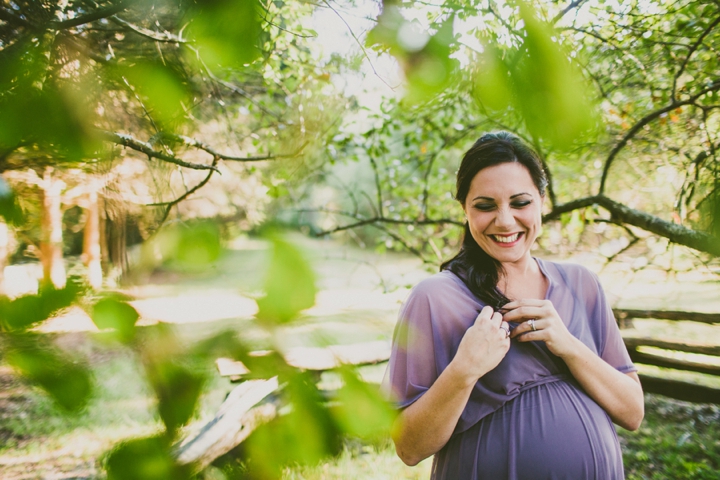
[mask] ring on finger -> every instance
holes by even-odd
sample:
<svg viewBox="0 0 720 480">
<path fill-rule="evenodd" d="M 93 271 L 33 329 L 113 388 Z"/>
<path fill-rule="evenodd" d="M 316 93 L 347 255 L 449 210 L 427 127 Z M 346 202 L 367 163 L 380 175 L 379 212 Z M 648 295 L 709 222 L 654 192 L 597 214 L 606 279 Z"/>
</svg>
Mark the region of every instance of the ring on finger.
<svg viewBox="0 0 720 480">
<path fill-rule="evenodd" d="M 505 331 L 506 337 L 507 339 L 510 335 L 510 331 L 509 327 L 502 325 L 501 324 L 500 329 L 501 329 Z"/>
<path fill-rule="evenodd" d="M 537 329 L 535 325 L 535 319 L 530 319 L 528 322 L 528 323 L 530 326 L 532 331 L 537 331 Z"/>
</svg>

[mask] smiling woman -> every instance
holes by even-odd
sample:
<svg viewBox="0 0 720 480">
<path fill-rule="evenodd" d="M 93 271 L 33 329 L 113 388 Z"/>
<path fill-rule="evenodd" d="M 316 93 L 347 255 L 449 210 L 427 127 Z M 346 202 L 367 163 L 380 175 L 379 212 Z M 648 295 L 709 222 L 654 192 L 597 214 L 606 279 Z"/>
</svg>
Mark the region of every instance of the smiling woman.
<svg viewBox="0 0 720 480">
<path fill-rule="evenodd" d="M 435 454 L 431 479 L 581 479 L 614 480 L 624 478 L 620 448 L 612 421 L 628 429 L 637 429 L 643 417 L 643 396 L 639 381 L 597 277 L 579 265 L 558 264 L 531 257 L 530 250 L 541 230 L 541 209 L 547 181 L 537 155 L 513 134 L 502 132 L 483 135 L 465 155 L 458 172 L 456 197 L 466 213 L 465 235 L 460 253 L 441 267 L 441 272 L 415 286 L 401 311 L 386 380 L 401 411 L 393 434 L 398 456 L 410 465 Z"/>
</svg>

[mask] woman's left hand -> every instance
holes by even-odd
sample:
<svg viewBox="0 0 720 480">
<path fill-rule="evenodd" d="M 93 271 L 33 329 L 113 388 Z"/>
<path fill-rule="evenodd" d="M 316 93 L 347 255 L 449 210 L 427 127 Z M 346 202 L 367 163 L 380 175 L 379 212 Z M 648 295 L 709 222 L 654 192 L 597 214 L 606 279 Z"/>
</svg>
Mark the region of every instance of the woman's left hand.
<svg viewBox="0 0 720 480">
<path fill-rule="evenodd" d="M 512 332 L 510 337 L 522 342 L 533 341 L 544 341 L 551 352 L 560 357 L 572 354 L 577 339 L 569 332 L 550 300 L 526 299 L 509 302 L 500 309 L 503 314 L 503 320 L 507 322 L 515 322 L 520 324 Z"/>
</svg>

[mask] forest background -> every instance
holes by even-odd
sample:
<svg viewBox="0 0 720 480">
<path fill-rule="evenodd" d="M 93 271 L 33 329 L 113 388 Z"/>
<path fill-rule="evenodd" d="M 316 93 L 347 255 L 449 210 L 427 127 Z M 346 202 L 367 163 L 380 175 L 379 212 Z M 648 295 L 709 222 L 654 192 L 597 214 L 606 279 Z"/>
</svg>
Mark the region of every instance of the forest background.
<svg viewBox="0 0 720 480">
<path fill-rule="evenodd" d="M 0 196 L 0 268 L 40 262 L 40 287 L 30 292 L 7 280 L 0 310 L 2 360 L 14 374 L 41 388 L 69 415 L 81 415 L 96 391 L 91 365 L 37 329 L 49 317 L 72 305 L 80 305 L 107 336 L 138 359 L 164 428 L 154 434 L 120 444 L 100 462 L 110 478 L 145 478 L 122 460 L 141 451 L 148 464 L 161 464 L 166 479 L 195 474 L 174 462 L 170 449 L 194 415 L 208 381 L 206 365 L 221 354 L 253 364 L 251 340 L 230 329 L 190 345 L 165 326 L 141 327 L 125 287 L 141 284 L 158 271 L 204 273 L 222 260 L 226 245 L 241 235 L 259 236 L 272 246 L 263 284 L 256 294 L 258 327 L 269 332 L 264 347 L 281 353 L 272 333 L 298 319 L 315 301 L 316 288 L 311 265 L 279 229 L 297 229 L 307 235 L 328 236 L 377 251 L 408 251 L 431 269 L 458 249 L 462 228 L 462 213 L 453 199 L 454 175 L 463 151 L 484 131 L 502 129 L 516 132 L 538 150 L 550 177 L 540 250 L 558 256 L 584 253 L 598 269 L 612 261 L 628 272 L 650 271 L 669 275 L 702 272 L 716 279 L 720 250 L 720 173 L 717 155 L 720 76 L 720 4 L 716 1 L 592 1 L 301 2 L 241 0 L 3 1 L 0 7 Z M 262 477 L 282 474 L 274 465 L 315 462 L 337 450 L 337 438 L 346 434 L 372 439 L 387 433 L 390 414 L 374 392 L 346 371 L 346 410 L 326 407 L 302 373 L 286 366 L 279 355 L 251 370 L 283 373 L 294 414 L 275 431 L 299 446 L 258 462 Z M 347 418 L 360 407 L 363 401 L 375 431 L 360 431 Z M 713 468 L 704 460 L 687 468 L 703 474 Z M 266 437 L 252 452 L 267 451 Z"/>
</svg>

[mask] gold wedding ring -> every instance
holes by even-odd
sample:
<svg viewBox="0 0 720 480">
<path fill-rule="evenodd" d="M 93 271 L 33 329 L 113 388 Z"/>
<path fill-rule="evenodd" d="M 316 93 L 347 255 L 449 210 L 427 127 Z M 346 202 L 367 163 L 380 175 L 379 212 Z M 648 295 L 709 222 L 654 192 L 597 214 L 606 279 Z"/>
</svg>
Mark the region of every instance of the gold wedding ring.
<svg viewBox="0 0 720 480">
<path fill-rule="evenodd" d="M 533 331 L 537 331 L 537 329 L 535 325 L 535 319 L 530 319 L 528 322 L 532 330 Z"/>
</svg>

